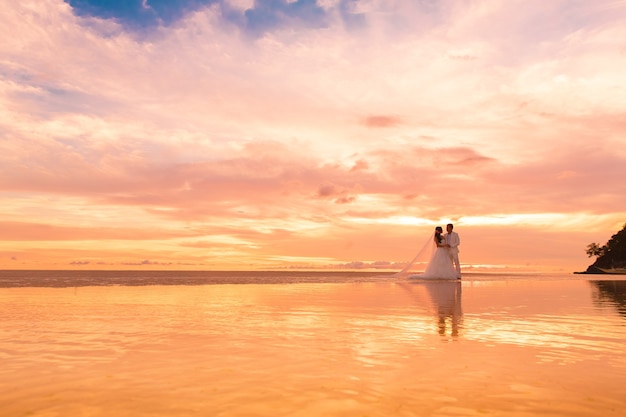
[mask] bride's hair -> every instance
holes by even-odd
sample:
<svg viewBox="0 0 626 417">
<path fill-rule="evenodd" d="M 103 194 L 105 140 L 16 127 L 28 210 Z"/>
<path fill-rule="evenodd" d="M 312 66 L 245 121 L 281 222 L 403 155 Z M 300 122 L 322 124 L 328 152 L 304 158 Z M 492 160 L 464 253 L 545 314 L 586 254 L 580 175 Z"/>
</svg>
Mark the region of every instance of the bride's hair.
<svg viewBox="0 0 626 417">
<path fill-rule="evenodd" d="M 439 226 L 438 225 L 435 229 L 435 238 L 437 239 L 438 243 L 441 243 L 443 239 L 441 236 L 441 234 L 443 231 L 441 227 Z"/>
</svg>

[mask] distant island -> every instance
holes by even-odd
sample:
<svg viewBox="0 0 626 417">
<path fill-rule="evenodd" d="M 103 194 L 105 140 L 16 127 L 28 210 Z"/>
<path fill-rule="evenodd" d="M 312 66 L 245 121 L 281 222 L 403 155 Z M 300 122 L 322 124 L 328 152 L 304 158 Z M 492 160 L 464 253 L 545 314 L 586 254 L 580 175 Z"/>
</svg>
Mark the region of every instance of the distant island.
<svg viewBox="0 0 626 417">
<path fill-rule="evenodd" d="M 592 243 L 587 246 L 586 252 L 589 257 L 596 257 L 595 262 L 586 269 L 585 274 L 626 274 L 626 223 L 623 228 L 609 239 L 607 243 L 601 246 L 597 243 Z"/>
</svg>

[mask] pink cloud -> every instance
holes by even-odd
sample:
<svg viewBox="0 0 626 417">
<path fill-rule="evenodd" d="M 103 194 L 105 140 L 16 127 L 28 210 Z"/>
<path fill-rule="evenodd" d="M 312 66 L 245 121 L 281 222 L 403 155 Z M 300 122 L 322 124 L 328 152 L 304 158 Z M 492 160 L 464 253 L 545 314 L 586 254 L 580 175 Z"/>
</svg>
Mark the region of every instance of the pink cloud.
<svg viewBox="0 0 626 417">
<path fill-rule="evenodd" d="M 288 34 L 270 31 L 261 39 L 246 39 L 212 8 L 200 9 L 171 27 L 159 28 L 141 39 L 110 20 L 77 17 L 67 3 L 59 0 L 40 3 L 13 2 L 4 8 L 0 23 L 6 41 L 0 45 L 0 118 L 3 139 L 0 143 L 0 188 L 4 219 L 0 243 L 58 241 L 69 245 L 82 239 L 134 241 L 144 239 L 188 249 L 192 264 L 202 264 L 202 233 L 245 240 L 252 247 L 232 255 L 259 258 L 268 253 L 336 257 L 343 260 L 378 259 L 379 239 L 387 233 L 393 247 L 380 254 L 391 261 L 398 257 L 394 241 L 411 244 L 408 235 L 376 226 L 392 216 L 411 216 L 436 222 L 445 217 L 555 213 L 577 219 L 582 213 L 617 218 L 626 206 L 625 172 L 623 68 L 624 7 L 614 3 L 528 2 L 509 4 L 487 1 L 438 4 L 436 20 L 416 2 L 371 2 L 361 4 L 364 26 L 356 33 L 332 18 L 325 29 L 303 28 Z M 536 230 L 526 224 L 519 236 L 530 239 L 515 250 L 522 256 L 535 251 Z M 488 240 L 478 233 L 470 256 L 478 258 L 490 254 Z M 144 255 L 139 247 L 131 262 L 161 258 L 163 247 Z M 566 231 L 572 239 L 586 239 L 585 225 Z M 40 251 L 41 256 L 62 256 L 60 252 Z M 120 252 L 106 250 L 119 263 Z M 497 259 L 514 263 L 502 252 Z M 213 246 L 225 251 L 228 243 Z"/>
<path fill-rule="evenodd" d="M 9 222 L 0 222 L 0 240 L 5 241 L 63 241 L 86 240 L 149 240 L 168 239 L 193 236 L 195 235 L 187 231 L 175 231 L 148 229 L 135 229 L 128 227 L 123 228 L 74 226 L 56 225 L 44 223 Z"/>
<path fill-rule="evenodd" d="M 396 126 L 402 123 L 401 119 L 393 116 L 379 115 L 367 116 L 363 121 L 363 124 L 368 127 L 377 128 L 383 128 Z"/>
</svg>

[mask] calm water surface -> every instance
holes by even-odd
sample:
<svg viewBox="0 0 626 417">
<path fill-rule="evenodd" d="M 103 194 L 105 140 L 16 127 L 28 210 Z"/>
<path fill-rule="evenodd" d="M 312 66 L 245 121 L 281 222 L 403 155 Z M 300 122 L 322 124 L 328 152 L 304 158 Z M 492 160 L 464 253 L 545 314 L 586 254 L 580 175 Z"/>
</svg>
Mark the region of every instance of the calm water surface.
<svg viewBox="0 0 626 417">
<path fill-rule="evenodd" d="M 44 286 L 36 275 L 25 277 L 29 282 L 0 274 L 0 416 L 475 416 L 623 416 L 626 409 L 626 281 L 600 280 L 578 275 L 469 275 L 462 283 L 405 281 L 376 278 L 372 275 L 313 276 L 296 274 L 295 278 L 262 279 L 252 274 L 233 278 L 180 284 L 180 280 L 159 285 L 154 276 L 129 284 L 121 276 L 106 284 L 83 274 L 80 283 L 70 276 Z"/>
</svg>

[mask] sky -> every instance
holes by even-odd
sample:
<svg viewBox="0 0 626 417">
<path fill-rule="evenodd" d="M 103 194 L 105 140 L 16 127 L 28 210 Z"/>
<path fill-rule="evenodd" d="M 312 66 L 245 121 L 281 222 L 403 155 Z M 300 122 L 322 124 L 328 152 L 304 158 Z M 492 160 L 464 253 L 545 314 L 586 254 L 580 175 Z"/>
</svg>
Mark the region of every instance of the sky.
<svg viewBox="0 0 626 417">
<path fill-rule="evenodd" d="M 465 269 L 582 271 L 594 261 L 584 253 L 589 242 L 606 243 L 626 222 L 626 1 L 620 0 L 71 0 L 4 1 L 0 18 L 0 269 L 223 269 L 358 268 L 398 269 L 427 243 L 434 227 L 452 222 L 461 239 L 460 259 Z"/>
</svg>

